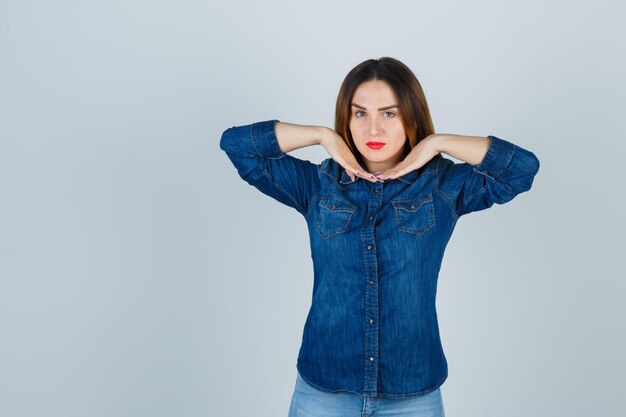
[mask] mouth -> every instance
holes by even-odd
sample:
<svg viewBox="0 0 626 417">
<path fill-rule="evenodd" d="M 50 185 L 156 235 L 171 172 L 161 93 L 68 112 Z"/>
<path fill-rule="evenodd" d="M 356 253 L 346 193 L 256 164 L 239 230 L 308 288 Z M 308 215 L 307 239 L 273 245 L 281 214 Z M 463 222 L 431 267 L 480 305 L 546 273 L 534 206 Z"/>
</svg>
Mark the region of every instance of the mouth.
<svg viewBox="0 0 626 417">
<path fill-rule="evenodd" d="M 375 149 L 379 149 L 381 148 L 386 144 L 382 142 L 369 141 L 371 142 L 367 142 L 366 145 L 370 148 Z"/>
</svg>

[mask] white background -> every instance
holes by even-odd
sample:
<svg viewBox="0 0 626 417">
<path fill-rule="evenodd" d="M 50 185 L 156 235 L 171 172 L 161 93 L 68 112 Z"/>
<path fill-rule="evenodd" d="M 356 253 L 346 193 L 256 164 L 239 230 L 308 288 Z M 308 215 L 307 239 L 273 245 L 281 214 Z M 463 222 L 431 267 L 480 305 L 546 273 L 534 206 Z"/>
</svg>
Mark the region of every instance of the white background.
<svg viewBox="0 0 626 417">
<path fill-rule="evenodd" d="M 349 70 L 366 59 L 391 55 L 411 67 L 425 90 L 437 133 L 498 136 L 535 152 L 542 165 L 531 190 L 508 203 L 462 217 L 447 248 L 439 280 L 437 304 L 441 335 L 451 375 L 441 388 L 447 416 L 622 416 L 626 365 L 624 246 L 624 116 L 626 89 L 624 6 L 619 1 L 440 1 L 262 2 L 198 1 L 1 1 L 0 6 L 0 415 L 4 417 L 41 416 L 286 416 L 296 376 L 295 364 L 312 290 L 312 269 L 306 224 L 299 213 L 274 201 L 241 180 L 218 144 L 227 127 L 271 119 L 332 127 L 337 90 Z M 321 146 L 295 150 L 292 155 L 316 162 L 328 157 Z"/>
</svg>

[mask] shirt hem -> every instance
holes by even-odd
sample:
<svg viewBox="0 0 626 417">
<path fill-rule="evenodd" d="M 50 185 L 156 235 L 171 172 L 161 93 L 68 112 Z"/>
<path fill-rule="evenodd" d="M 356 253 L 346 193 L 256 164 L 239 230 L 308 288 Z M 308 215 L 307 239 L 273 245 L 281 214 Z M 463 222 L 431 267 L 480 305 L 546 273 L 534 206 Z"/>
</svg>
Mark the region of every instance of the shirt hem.
<svg viewBox="0 0 626 417">
<path fill-rule="evenodd" d="M 434 391 L 440 388 L 446 380 L 448 376 L 448 372 L 447 369 L 442 379 L 433 386 L 423 390 L 407 393 L 387 393 L 383 392 L 369 393 L 360 392 L 344 389 L 330 389 L 322 387 L 312 382 L 306 377 L 302 373 L 298 364 L 295 366 L 302 380 L 313 388 L 326 392 L 332 393 L 345 392 L 361 396 L 388 398 L 409 398 L 424 395 Z"/>
</svg>

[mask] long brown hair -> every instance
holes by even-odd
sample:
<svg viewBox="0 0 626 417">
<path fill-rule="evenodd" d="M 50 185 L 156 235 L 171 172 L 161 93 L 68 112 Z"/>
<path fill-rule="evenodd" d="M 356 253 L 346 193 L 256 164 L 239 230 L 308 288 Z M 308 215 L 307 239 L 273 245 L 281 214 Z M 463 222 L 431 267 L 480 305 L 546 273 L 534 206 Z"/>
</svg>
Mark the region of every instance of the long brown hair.
<svg viewBox="0 0 626 417">
<path fill-rule="evenodd" d="M 416 144 L 434 132 L 434 128 L 425 95 L 419 82 L 413 72 L 404 64 L 398 60 L 390 57 L 382 57 L 378 59 L 369 59 L 354 67 L 346 76 L 340 88 L 337 99 L 335 117 L 335 130 L 345 141 L 359 163 L 363 164 L 362 158 L 355 145 L 349 126 L 351 115 L 351 102 L 356 89 L 361 83 L 372 80 L 382 80 L 388 83 L 397 98 L 404 129 L 408 139 L 405 143 L 403 154 L 404 158 Z"/>
</svg>

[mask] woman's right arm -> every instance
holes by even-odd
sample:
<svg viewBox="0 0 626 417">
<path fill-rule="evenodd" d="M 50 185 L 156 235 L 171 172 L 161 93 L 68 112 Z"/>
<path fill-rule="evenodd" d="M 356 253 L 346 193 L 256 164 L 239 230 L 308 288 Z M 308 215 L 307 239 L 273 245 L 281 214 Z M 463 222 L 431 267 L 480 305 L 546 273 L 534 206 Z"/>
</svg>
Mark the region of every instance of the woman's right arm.
<svg viewBox="0 0 626 417">
<path fill-rule="evenodd" d="M 318 145 L 322 142 L 322 138 L 327 134 L 328 128 L 322 126 L 302 125 L 284 122 L 277 122 L 275 125 L 275 132 L 279 146 L 282 152 L 287 153 L 293 150 L 312 145 Z"/>
<path fill-rule="evenodd" d="M 330 128 L 319 126 L 288 123 L 274 119 L 241 126 L 234 126 L 224 131 L 220 141 L 220 148 L 225 151 L 237 170 L 241 178 L 267 195 L 297 210 L 306 217 L 308 213 L 310 200 L 319 190 L 319 182 L 318 165 L 290 156 L 287 152 L 300 148 L 317 144 L 323 146 L 332 158 L 340 164 L 353 179 L 358 176 L 372 182 L 377 181 L 372 174 L 368 173 L 360 166 L 340 135 Z"/>
<path fill-rule="evenodd" d="M 312 145 L 320 145 L 325 148 L 329 155 L 343 167 L 353 180 L 356 175 L 372 182 L 376 182 L 374 175 L 368 173 L 360 166 L 343 140 L 335 131 L 329 128 L 321 126 L 313 126 L 301 125 L 283 122 L 277 122 L 275 128 L 276 135 L 282 152 L 288 152 L 294 149 Z"/>
<path fill-rule="evenodd" d="M 323 128 L 318 126 L 308 126 L 288 124 L 274 119 L 245 125 L 230 127 L 223 132 L 220 142 L 220 147 L 227 155 L 237 170 L 241 178 L 267 195 L 284 204 L 294 208 L 304 216 L 308 214 L 310 201 L 319 190 L 319 182 L 318 166 L 309 161 L 296 158 L 286 153 L 292 150 L 321 142 L 320 134 Z"/>
</svg>

